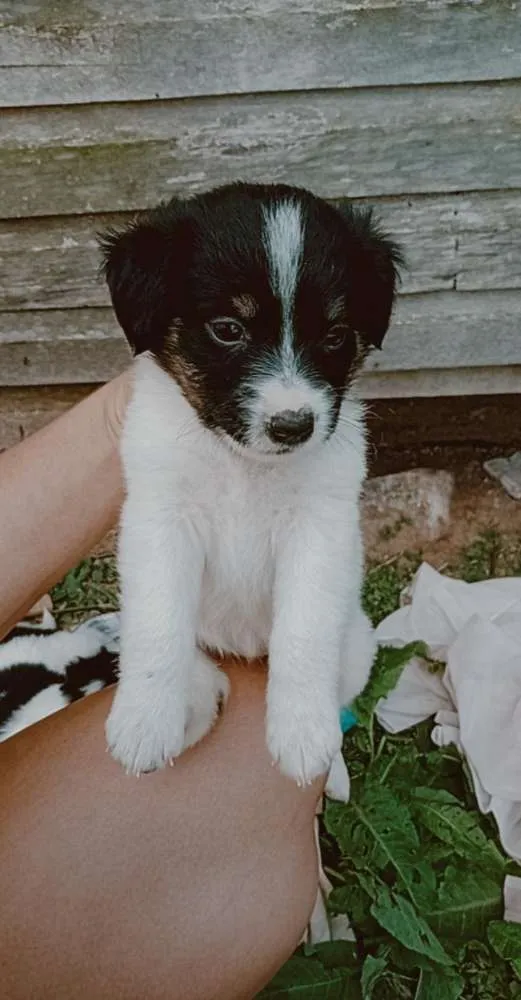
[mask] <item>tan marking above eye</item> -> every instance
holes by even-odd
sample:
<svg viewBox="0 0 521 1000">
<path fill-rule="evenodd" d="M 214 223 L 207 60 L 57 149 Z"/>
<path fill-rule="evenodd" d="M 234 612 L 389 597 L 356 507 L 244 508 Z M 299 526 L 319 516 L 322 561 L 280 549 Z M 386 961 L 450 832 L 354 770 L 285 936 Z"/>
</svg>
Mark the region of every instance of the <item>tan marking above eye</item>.
<svg viewBox="0 0 521 1000">
<path fill-rule="evenodd" d="M 244 319 L 253 319 L 258 311 L 258 304 L 254 298 L 249 293 L 244 293 L 237 296 L 234 296 L 231 301 L 239 316 Z"/>
</svg>

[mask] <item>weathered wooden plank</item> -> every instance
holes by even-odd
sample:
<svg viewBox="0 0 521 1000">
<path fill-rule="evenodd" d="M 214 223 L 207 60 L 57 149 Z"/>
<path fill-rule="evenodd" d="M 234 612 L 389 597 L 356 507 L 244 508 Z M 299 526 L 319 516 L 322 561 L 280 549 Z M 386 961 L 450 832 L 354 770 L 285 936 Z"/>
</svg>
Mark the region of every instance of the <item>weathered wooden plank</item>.
<svg viewBox="0 0 521 1000">
<path fill-rule="evenodd" d="M 0 168 L 4 181 L 0 197 L 0 218 L 135 210 L 155 203 L 161 197 L 193 193 L 232 179 L 287 181 L 304 185 L 329 198 L 361 197 L 521 187 L 521 82 L 468 87 L 434 87 L 264 96 L 150 104 L 5 112 L 0 139 Z"/>
<path fill-rule="evenodd" d="M 521 291 L 472 293 L 454 292 L 402 297 L 398 304 L 391 329 L 382 352 L 373 354 L 366 369 L 372 376 L 400 372 L 424 372 L 462 368 L 479 369 L 502 365 L 521 366 Z M 26 385 L 104 381 L 122 369 L 128 361 L 130 353 L 109 308 L 0 313 L 0 385 Z"/>
<path fill-rule="evenodd" d="M 347 10 L 355 12 L 384 8 L 395 9 L 414 5 L 425 6 L 425 0 L 217 0 L 174 0 L 150 0 L 146 5 L 140 0 L 98 0 L 89 0 L 88 4 L 73 0 L 49 0 L 43 5 L 40 0 L 17 0 L 16 5 L 10 0 L 0 0 L 0 26 L 23 29 L 34 28 L 42 30 L 49 28 L 63 31 L 69 26 L 73 38 L 77 31 L 101 22 L 105 24 L 122 23 L 142 24 L 158 21 L 173 23 L 186 20 L 210 23 L 229 17 L 269 17 L 281 12 L 296 16 L 303 13 L 340 14 Z M 441 6 L 448 8 L 453 4 L 461 4 L 461 0 L 441 0 Z"/>
<path fill-rule="evenodd" d="M 521 11 L 518 5 L 498 0 L 430 4 L 428 0 L 407 3 L 390 2 L 342 4 L 335 0 L 322 0 L 318 2 L 198 4 L 153 2 L 132 5 L 100 2 L 37 5 L 20 0 L 6 5 L 0 40 L 0 100 L 3 106 L 140 100 L 220 94 L 431 83 L 515 78 L 521 75 Z"/>
<path fill-rule="evenodd" d="M 521 288 L 521 192 L 484 192 L 461 195 L 417 197 L 380 200 L 375 207 L 384 224 L 405 247 L 409 265 L 403 276 L 402 292 L 409 293 L 449 290 L 455 287 L 464 291 Z M 5 221 L 0 223 L 0 310 L 103 306 L 110 304 L 106 288 L 98 273 L 99 255 L 95 233 L 112 224 L 123 225 L 130 215 L 102 215 Z"/>
<path fill-rule="evenodd" d="M 0 312 L 19 309 L 72 308 L 109 305 L 108 289 L 99 274 L 100 254 L 95 234 L 113 224 L 122 223 L 132 216 L 81 216 L 44 219 L 26 219 L 0 222 Z"/>
<path fill-rule="evenodd" d="M 460 397 L 467 396 L 521 394 L 521 365 L 500 366 L 469 368 L 426 370 L 411 372 L 393 372 L 365 373 L 360 380 L 360 393 L 366 399 L 399 399 L 423 397 L 436 398 L 454 396 Z"/>
<path fill-rule="evenodd" d="M 382 199 L 374 204 L 389 231 L 394 234 L 405 249 L 408 267 L 403 275 L 402 292 L 413 293 L 457 289 L 461 291 L 497 290 L 521 287 L 521 192 L 495 191 L 423 197 L 412 196 L 395 199 Z"/>
<path fill-rule="evenodd" d="M 26 385 L 100 382 L 112 377 L 122 370 L 130 357 L 126 342 L 109 309 L 79 309 L 55 311 L 0 313 L 0 385 Z"/>
<path fill-rule="evenodd" d="M 389 372 L 465 368 L 477 368 L 499 365 L 521 365 L 521 292 L 516 291 L 500 292 L 447 292 L 431 295 L 405 296 L 398 302 L 392 328 L 387 337 L 382 352 L 374 352 L 366 365 L 367 370 L 373 372 Z"/>
</svg>

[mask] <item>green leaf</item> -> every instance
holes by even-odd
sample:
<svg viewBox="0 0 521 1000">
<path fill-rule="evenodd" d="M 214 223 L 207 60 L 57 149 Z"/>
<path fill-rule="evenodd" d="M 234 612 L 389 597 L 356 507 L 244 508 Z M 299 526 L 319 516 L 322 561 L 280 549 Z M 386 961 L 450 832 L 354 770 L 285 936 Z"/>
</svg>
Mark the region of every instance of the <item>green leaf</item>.
<svg viewBox="0 0 521 1000">
<path fill-rule="evenodd" d="M 388 965 L 387 957 L 375 957 L 368 955 L 365 959 L 362 970 L 361 980 L 362 994 L 363 1000 L 372 1000 L 375 988 L 385 972 Z"/>
<path fill-rule="evenodd" d="M 371 912 L 380 925 L 408 949 L 425 955 L 441 965 L 451 965 L 451 960 L 426 921 L 417 912 L 412 904 L 403 897 L 382 886 L 379 892 L 378 900 L 371 905 Z"/>
<path fill-rule="evenodd" d="M 329 897 L 327 907 L 329 912 L 334 915 L 343 914 L 349 915 L 352 909 L 351 901 L 352 901 L 352 886 L 342 886 L 334 888 Z"/>
<path fill-rule="evenodd" d="M 425 956 L 406 948 L 395 940 L 392 946 L 392 959 L 393 963 L 398 969 L 409 972 L 430 971 L 434 968 L 438 969 L 440 966 L 434 966 L 431 960 Z"/>
<path fill-rule="evenodd" d="M 347 805 L 328 801 L 325 812 L 325 827 L 333 835 L 346 857 L 350 857 L 358 867 L 369 869 L 386 867 L 390 862 L 397 871 L 410 867 L 411 855 L 415 855 L 419 847 L 419 838 L 409 811 L 391 790 L 380 785 L 367 782 L 364 787 L 353 788 L 353 797 Z"/>
<path fill-rule="evenodd" d="M 376 891 L 369 896 L 359 882 L 350 879 L 349 885 L 335 888 L 328 900 L 328 909 L 331 914 L 337 914 L 342 913 L 347 914 L 351 922 L 360 934 L 370 934 L 372 926 L 375 930 L 377 926 L 370 913 L 370 907 L 372 900 L 376 898 Z"/>
<path fill-rule="evenodd" d="M 345 857 L 351 859 L 356 868 L 371 871 L 383 871 L 392 865 L 400 886 L 414 899 L 433 885 L 433 878 L 429 879 L 429 867 L 421 857 L 419 837 L 408 807 L 388 788 L 368 780 L 362 788 L 359 783 L 354 783 L 352 799 L 348 805 L 327 802 L 324 819 L 326 828 L 335 838 Z"/>
<path fill-rule="evenodd" d="M 449 969 L 441 968 L 439 966 L 426 970 L 421 970 L 416 992 L 414 1000 L 458 1000 L 462 995 L 465 984 L 461 976 Z"/>
<path fill-rule="evenodd" d="M 327 969 L 317 960 L 300 956 L 294 956 L 282 968 L 265 988 L 257 995 L 256 1000 L 279 1000 L 279 998 L 287 998 L 293 1000 L 343 1000 L 349 975 L 345 970 L 335 969 L 331 970 Z"/>
<path fill-rule="evenodd" d="M 424 826 L 440 840 L 449 845 L 453 851 L 460 855 L 468 861 L 474 861 L 487 868 L 503 869 L 506 862 L 493 842 L 489 840 L 481 828 L 479 814 L 465 809 L 457 798 L 444 789 L 428 787 L 419 787 L 414 790 L 412 800 L 413 814 Z"/>
<path fill-rule="evenodd" d="M 427 657 L 428 653 L 427 648 L 423 642 L 413 642 L 401 648 L 389 647 L 379 647 L 368 684 L 363 692 L 355 701 L 353 709 L 360 725 L 368 725 L 379 700 L 387 696 L 395 687 L 407 663 L 414 657 Z"/>
<path fill-rule="evenodd" d="M 436 907 L 425 914 L 430 926 L 445 937 L 465 939 L 484 937 L 488 922 L 500 915 L 502 908 L 502 879 L 495 881 L 490 875 L 479 870 L 460 868 L 447 866 L 439 889 Z"/>
<path fill-rule="evenodd" d="M 512 963 L 517 976 L 521 979 L 521 924 L 504 921 L 492 921 L 488 927 L 488 938 L 491 945 L 495 952 L 502 958 Z"/>
</svg>

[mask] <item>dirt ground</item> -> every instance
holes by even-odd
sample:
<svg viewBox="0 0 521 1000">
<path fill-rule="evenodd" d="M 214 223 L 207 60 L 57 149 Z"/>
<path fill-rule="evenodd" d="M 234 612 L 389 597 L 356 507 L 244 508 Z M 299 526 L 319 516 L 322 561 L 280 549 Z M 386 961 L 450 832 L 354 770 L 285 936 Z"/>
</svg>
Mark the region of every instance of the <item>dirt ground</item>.
<svg viewBox="0 0 521 1000">
<path fill-rule="evenodd" d="M 369 560 L 379 562 L 405 551 L 420 552 L 437 569 L 456 562 L 460 553 L 480 535 L 493 532 L 502 537 L 504 550 L 511 549 L 514 564 L 521 537 L 521 501 L 512 500 L 498 484 L 483 471 L 483 462 L 488 459 L 521 450 L 521 395 L 380 401 L 369 404 L 370 458 L 370 476 L 376 476 L 417 468 L 448 470 L 455 478 L 448 525 L 435 540 L 430 539 L 421 524 L 396 518 L 395 531 L 389 531 L 389 518 L 382 517 L 382 523 L 366 524 L 366 548 Z"/>
<path fill-rule="evenodd" d="M 521 501 L 512 500 L 495 481 L 485 474 L 480 463 L 475 461 L 451 469 L 455 479 L 451 505 L 449 522 L 436 539 L 430 538 L 422 523 L 418 524 L 412 516 L 409 522 L 397 516 L 394 530 L 390 530 L 388 517 L 383 516 L 366 524 L 366 550 L 368 559 L 372 562 L 382 562 L 402 552 L 421 553 L 422 557 L 436 568 L 441 569 L 456 562 L 461 552 L 474 542 L 478 536 L 495 534 L 501 536 L 503 548 L 511 549 L 513 559 L 517 564 L 519 548 L 520 572 L 521 568 Z M 446 470 L 450 467 L 447 455 Z"/>
</svg>

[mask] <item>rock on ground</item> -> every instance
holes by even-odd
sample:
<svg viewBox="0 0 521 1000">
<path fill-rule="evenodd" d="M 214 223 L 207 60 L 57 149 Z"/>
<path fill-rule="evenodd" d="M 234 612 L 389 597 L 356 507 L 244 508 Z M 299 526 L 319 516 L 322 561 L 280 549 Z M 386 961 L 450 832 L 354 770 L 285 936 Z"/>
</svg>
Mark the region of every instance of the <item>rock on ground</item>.
<svg viewBox="0 0 521 1000">
<path fill-rule="evenodd" d="M 371 537 L 376 533 L 380 540 L 391 540 L 406 526 L 412 527 L 419 537 L 432 541 L 440 537 L 450 522 L 451 506 L 454 488 L 454 475 L 451 471 L 419 468 L 377 477 L 368 481 L 364 491 L 362 513 L 366 542 L 369 547 L 378 539 Z"/>
<path fill-rule="evenodd" d="M 516 500 L 521 500 L 521 452 L 517 452 L 508 457 L 499 457 L 484 462 L 484 468 L 487 473 L 495 479 L 499 481 L 509 496 Z"/>
</svg>

